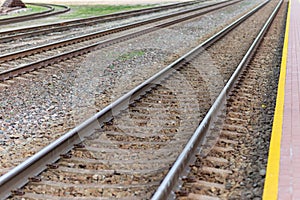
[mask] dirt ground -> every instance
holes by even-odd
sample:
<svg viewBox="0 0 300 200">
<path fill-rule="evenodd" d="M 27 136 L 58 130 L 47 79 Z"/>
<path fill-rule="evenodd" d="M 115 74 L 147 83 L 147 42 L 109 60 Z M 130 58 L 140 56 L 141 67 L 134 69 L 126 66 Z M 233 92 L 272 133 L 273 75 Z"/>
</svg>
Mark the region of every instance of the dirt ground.
<svg viewBox="0 0 300 200">
<path fill-rule="evenodd" d="M 22 2 L 29 3 L 51 3 L 55 4 L 72 5 L 93 5 L 97 4 L 124 5 L 144 4 L 153 4 L 166 3 L 179 2 L 190 1 L 188 0 L 89 0 L 85 1 L 81 0 L 27 0 L 29 1 L 24 1 Z"/>
</svg>

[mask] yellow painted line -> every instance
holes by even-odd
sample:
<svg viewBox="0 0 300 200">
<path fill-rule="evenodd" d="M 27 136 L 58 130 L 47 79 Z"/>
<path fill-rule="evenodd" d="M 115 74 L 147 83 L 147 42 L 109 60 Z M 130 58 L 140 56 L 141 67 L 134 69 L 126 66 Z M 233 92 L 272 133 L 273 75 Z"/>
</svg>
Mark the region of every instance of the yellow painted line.
<svg viewBox="0 0 300 200">
<path fill-rule="evenodd" d="M 271 138 L 269 152 L 267 168 L 265 183 L 264 185 L 263 200 L 277 200 L 278 194 L 279 171 L 280 163 L 280 149 L 281 145 L 282 127 L 283 122 L 284 100 L 284 96 L 285 92 L 284 90 L 285 86 L 286 70 L 287 58 L 288 50 L 289 30 L 290 24 L 290 20 L 291 0 L 289 3 L 287 17 L 285 35 L 283 51 L 282 55 L 280 75 L 279 79 L 276 104 L 273 123 Z"/>
</svg>

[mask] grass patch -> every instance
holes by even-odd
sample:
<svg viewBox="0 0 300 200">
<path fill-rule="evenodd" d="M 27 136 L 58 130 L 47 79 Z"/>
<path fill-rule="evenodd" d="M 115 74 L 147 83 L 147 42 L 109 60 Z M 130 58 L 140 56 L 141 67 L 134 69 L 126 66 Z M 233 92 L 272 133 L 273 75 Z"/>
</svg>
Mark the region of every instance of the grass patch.
<svg viewBox="0 0 300 200">
<path fill-rule="evenodd" d="M 123 61 L 134 59 L 133 58 L 142 56 L 146 53 L 145 52 L 141 50 L 136 50 L 138 51 L 133 51 L 122 55 L 118 58 Z"/>
<path fill-rule="evenodd" d="M 150 4 L 152 5 L 70 5 L 71 11 L 70 11 L 66 13 L 55 16 L 59 19 L 74 19 L 91 17 L 109 14 L 117 12 L 126 11 L 130 10 L 147 8 L 155 6 L 155 4 Z M 26 4 L 27 8 L 26 10 L 23 10 L 19 12 L 15 12 L 9 13 L 5 15 L 0 16 L 0 19 L 26 15 L 34 13 L 36 13 L 48 10 L 48 8 L 43 7 L 39 6 L 31 5 Z"/>
<path fill-rule="evenodd" d="M 128 60 L 132 60 L 134 59 L 142 56 L 145 55 L 145 52 L 141 50 L 137 50 L 135 51 L 129 52 L 119 56 L 117 59 L 118 61 L 119 59 L 119 62 L 127 61 Z M 112 64 L 107 67 L 113 70 L 116 67 L 114 66 L 116 65 Z"/>
<path fill-rule="evenodd" d="M 77 5 L 68 6 L 71 8 L 71 11 L 63 15 L 60 15 L 60 18 L 63 19 L 83 18 L 104 15 L 112 13 L 124 11 L 129 10 L 146 8 L 154 6 L 155 5 L 132 5 L 134 6 L 128 5 L 86 5 L 82 6 L 78 5 Z"/>
<path fill-rule="evenodd" d="M 28 11 L 25 12 L 29 12 L 34 13 L 38 12 L 42 12 L 50 9 L 49 8 L 33 5 L 26 5 Z"/>
</svg>

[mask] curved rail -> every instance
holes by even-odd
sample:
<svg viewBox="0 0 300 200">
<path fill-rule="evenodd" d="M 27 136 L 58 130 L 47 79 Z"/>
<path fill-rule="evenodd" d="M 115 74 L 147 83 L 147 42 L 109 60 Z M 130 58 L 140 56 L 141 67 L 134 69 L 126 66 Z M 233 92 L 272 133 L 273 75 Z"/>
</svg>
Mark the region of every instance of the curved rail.
<svg viewBox="0 0 300 200">
<path fill-rule="evenodd" d="M 10 195 L 11 190 L 22 186 L 28 182 L 28 178 L 37 175 L 45 169 L 46 167 L 45 163 L 52 163 L 58 160 L 61 154 L 65 153 L 72 149 L 74 144 L 82 142 L 82 138 L 89 136 L 97 128 L 113 118 L 113 116 L 127 108 L 130 103 L 137 99 L 156 86 L 153 82 L 158 84 L 174 73 L 178 69 L 182 67 L 202 52 L 204 48 L 209 46 L 216 41 L 221 38 L 265 5 L 270 1 L 266 1 L 248 13 L 200 45 L 189 53 L 180 58 L 155 75 L 150 78 L 114 102 L 80 125 L 67 133 L 15 168 L 0 178 L 0 190 L 4 192 L 0 196 L 0 198 L 4 198 Z M 169 196 L 165 194 L 170 192 L 169 188 L 166 192 L 163 192 L 164 196 Z"/>
<path fill-rule="evenodd" d="M 15 23 L 32 20 L 42 18 L 51 16 L 64 13 L 70 11 L 70 8 L 66 6 L 62 5 L 46 4 L 28 3 L 26 4 L 32 5 L 44 7 L 48 8 L 48 10 L 36 13 L 34 13 L 26 15 L 18 16 L 9 18 L 1 19 L 0 21 L 0 25 L 5 25 L 13 23 Z M 55 7 L 60 7 L 64 9 L 57 11 L 55 11 Z"/>
<path fill-rule="evenodd" d="M 279 9 L 282 4 L 283 0 L 281 0 L 278 4 L 265 24 L 248 50 L 244 57 L 231 77 L 223 89 L 218 97 L 205 117 L 186 146 L 181 154 L 176 161 L 163 181 L 152 198 L 152 200 L 172 199 L 175 195 L 174 191 L 178 186 L 180 181 L 179 179 L 187 172 L 186 168 L 191 164 L 192 158 L 196 153 L 205 135 L 216 120 L 221 111 L 221 110 L 224 105 L 225 100 L 228 96 L 229 93 L 234 86 L 244 68 L 246 67 L 259 45 L 264 36 L 276 15 Z"/>
<path fill-rule="evenodd" d="M 222 3 L 211 4 L 178 13 L 147 20 L 141 22 L 135 23 L 112 29 L 75 38 L 38 47 L 22 51 L 16 53 L 8 54 L 0 56 L 0 60 L 8 60 L 12 59 L 17 56 L 21 57 L 29 55 L 33 53 L 44 51 L 51 49 L 68 45 L 90 39 L 126 30 L 137 27 L 143 25 L 155 22 L 190 12 L 200 10 L 206 8 L 212 7 L 211 9 L 205 10 L 201 12 L 188 16 L 158 25 L 139 31 L 115 38 L 96 43 L 83 48 L 77 49 L 54 56 L 37 62 L 7 70 L 0 73 L 0 82 L 14 77 L 24 73 L 38 69 L 58 61 L 62 60 L 86 53 L 90 52 L 92 50 L 103 47 L 120 42 L 127 38 L 132 38 L 137 36 L 155 31 L 161 28 L 164 28 L 177 23 L 194 18 L 212 11 L 231 5 L 240 1 L 241 0 L 237 0 L 232 2 L 230 1 L 220 2 Z"/>
</svg>

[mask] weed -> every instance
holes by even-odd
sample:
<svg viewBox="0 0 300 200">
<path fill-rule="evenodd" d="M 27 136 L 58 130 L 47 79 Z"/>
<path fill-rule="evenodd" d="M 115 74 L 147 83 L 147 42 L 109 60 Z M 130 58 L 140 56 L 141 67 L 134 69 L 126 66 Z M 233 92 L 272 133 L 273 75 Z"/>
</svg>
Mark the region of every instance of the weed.
<svg viewBox="0 0 300 200">
<path fill-rule="evenodd" d="M 124 61 L 133 59 L 135 57 L 140 57 L 144 55 L 145 53 L 145 52 L 141 50 L 137 50 L 135 51 L 134 51 L 124 54 L 119 57 L 120 60 Z"/>
<path fill-rule="evenodd" d="M 80 18 L 84 18 L 96 16 L 104 15 L 112 13 L 124 11 L 129 10 L 146 8 L 154 5 L 132 5 L 134 6 L 128 5 L 72 5 L 68 7 L 72 8 L 71 9 L 71 11 L 65 14 L 59 16 L 63 19 Z"/>
</svg>

